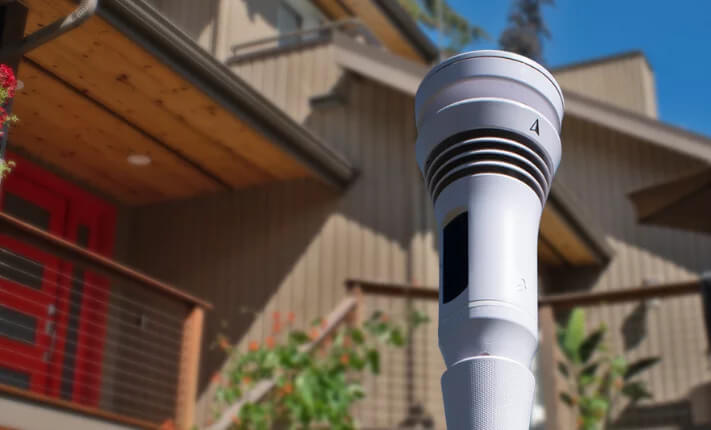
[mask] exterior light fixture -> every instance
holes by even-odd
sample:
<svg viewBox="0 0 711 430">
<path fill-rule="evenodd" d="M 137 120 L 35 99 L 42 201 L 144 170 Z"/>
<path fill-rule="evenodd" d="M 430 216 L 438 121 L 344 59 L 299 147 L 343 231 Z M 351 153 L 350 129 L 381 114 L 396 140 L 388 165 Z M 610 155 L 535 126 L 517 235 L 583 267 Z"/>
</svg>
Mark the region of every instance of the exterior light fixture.
<svg viewBox="0 0 711 430">
<path fill-rule="evenodd" d="M 127 156 L 127 162 L 132 165 L 137 166 L 146 166 L 151 164 L 152 160 L 150 156 L 143 154 L 134 153 Z"/>
</svg>

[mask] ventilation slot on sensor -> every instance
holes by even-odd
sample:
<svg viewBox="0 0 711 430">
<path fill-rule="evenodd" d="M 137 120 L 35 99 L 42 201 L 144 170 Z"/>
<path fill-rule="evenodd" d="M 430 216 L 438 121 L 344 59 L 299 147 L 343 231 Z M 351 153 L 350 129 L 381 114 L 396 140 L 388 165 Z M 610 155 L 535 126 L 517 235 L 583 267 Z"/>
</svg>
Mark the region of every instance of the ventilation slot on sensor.
<svg viewBox="0 0 711 430">
<path fill-rule="evenodd" d="M 427 186 L 434 201 L 444 188 L 456 180 L 467 176 L 490 173 L 506 175 L 525 183 L 535 192 L 542 202 L 545 202 L 550 187 L 552 172 L 550 161 L 534 142 L 527 138 L 514 133 L 500 130 L 479 129 L 456 134 L 440 143 L 432 152 L 425 165 L 425 175 Z M 483 134 L 488 131 L 493 131 L 488 135 Z"/>
<path fill-rule="evenodd" d="M 468 287 L 468 211 L 458 215 L 450 221 L 443 229 L 442 284 L 442 303 L 446 304 L 458 296 Z"/>
</svg>

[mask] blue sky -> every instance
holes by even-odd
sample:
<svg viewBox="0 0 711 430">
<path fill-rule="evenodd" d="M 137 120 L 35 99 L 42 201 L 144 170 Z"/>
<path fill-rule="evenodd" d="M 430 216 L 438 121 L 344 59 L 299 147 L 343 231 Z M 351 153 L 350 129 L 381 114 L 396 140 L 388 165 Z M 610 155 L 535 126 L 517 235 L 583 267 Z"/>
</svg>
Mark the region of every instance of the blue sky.
<svg viewBox="0 0 711 430">
<path fill-rule="evenodd" d="M 592 1 L 572 0 L 556 0 L 556 5 L 544 8 L 544 15 L 553 37 L 544 44 L 544 57 L 548 65 L 553 67 L 631 50 L 640 50 L 645 53 L 655 73 L 660 119 L 691 131 L 711 136 L 711 1 L 693 0 L 664 1 L 658 0 L 596 0 Z M 496 42 L 505 24 L 511 0 L 449 0 L 455 9 L 486 30 L 492 36 L 492 40 L 473 44 L 472 49 L 496 48 Z"/>
</svg>

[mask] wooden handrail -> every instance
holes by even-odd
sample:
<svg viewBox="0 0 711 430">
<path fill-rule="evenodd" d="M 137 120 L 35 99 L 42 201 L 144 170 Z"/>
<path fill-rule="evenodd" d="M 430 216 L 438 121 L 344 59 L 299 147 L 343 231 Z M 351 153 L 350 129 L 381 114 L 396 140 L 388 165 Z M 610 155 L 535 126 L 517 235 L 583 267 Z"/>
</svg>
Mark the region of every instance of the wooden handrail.
<svg viewBox="0 0 711 430">
<path fill-rule="evenodd" d="M 276 386 L 276 379 L 259 381 L 251 390 L 245 393 L 243 397 L 223 412 L 219 419 L 211 426 L 206 430 L 225 430 L 233 424 L 232 418 L 237 416 L 244 404 L 258 402 L 271 392 Z M 302 352 L 310 352 L 323 342 L 340 324 L 345 322 L 347 318 L 356 308 L 358 301 L 355 297 L 347 297 L 339 303 L 336 307 L 326 318 L 325 327 L 321 330 L 316 338 L 310 342 L 301 346 Z"/>
<path fill-rule="evenodd" d="M 566 308 L 578 306 L 587 306 L 601 304 L 622 303 L 664 297 L 686 295 L 699 293 L 701 288 L 701 280 L 695 279 L 690 281 L 640 287 L 625 288 L 607 291 L 584 292 L 547 295 L 539 297 L 539 306 L 551 306 L 555 308 Z M 359 288 L 365 293 L 370 293 L 394 296 L 438 300 L 438 289 L 433 287 L 423 287 L 404 284 L 386 283 L 358 280 L 349 280 L 345 282 L 348 289 Z"/>
<path fill-rule="evenodd" d="M 179 300 L 189 305 L 199 306 L 205 309 L 212 309 L 212 305 L 208 302 L 198 298 L 174 287 L 106 257 L 54 235 L 3 212 L 0 212 L 0 232 L 13 236 L 24 242 L 35 244 L 53 254 L 59 257 L 128 281 L 136 282 L 160 293 Z"/>
<path fill-rule="evenodd" d="M 0 384 L 0 393 L 3 393 L 63 409 L 78 412 L 82 414 L 104 420 L 106 420 L 127 426 L 150 430 L 159 429 L 160 424 L 140 419 L 130 417 L 73 402 L 58 398 L 17 388 L 9 385 Z"/>
<path fill-rule="evenodd" d="M 539 300 L 539 306 L 551 306 L 555 308 L 566 308 L 578 306 L 586 306 L 604 304 L 622 303 L 666 297 L 696 294 L 701 292 L 701 282 L 698 280 L 640 287 L 625 288 L 607 291 L 572 293 L 542 296 Z"/>
</svg>

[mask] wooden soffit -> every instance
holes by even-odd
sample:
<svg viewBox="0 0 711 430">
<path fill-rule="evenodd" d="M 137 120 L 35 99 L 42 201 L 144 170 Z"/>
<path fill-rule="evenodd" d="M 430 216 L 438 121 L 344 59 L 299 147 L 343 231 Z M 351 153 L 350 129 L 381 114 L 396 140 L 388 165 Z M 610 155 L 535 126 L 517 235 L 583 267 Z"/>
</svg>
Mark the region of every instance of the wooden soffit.
<svg viewBox="0 0 711 430">
<path fill-rule="evenodd" d="M 10 143 L 59 168 L 122 202 L 136 204 L 186 197 L 219 189 L 244 187 L 273 180 L 303 177 L 313 174 L 303 163 L 205 93 L 100 16 L 94 16 L 80 27 L 28 53 L 19 68 L 18 76 L 26 85 L 16 98 L 14 111 L 22 119 L 10 134 Z M 71 12 L 77 4 L 69 0 L 22 0 L 29 10 L 26 32 L 30 33 Z M 128 154 L 147 154 L 153 160 L 150 166 L 142 167 L 129 165 L 126 160 Z"/>
<path fill-rule="evenodd" d="M 585 213 L 570 192 L 560 184 L 555 183 L 541 217 L 538 247 L 539 261 L 545 264 L 555 266 L 592 266 L 604 264 L 611 258 L 612 252 L 603 235 L 597 228 L 594 222 L 586 217 Z"/>
</svg>

